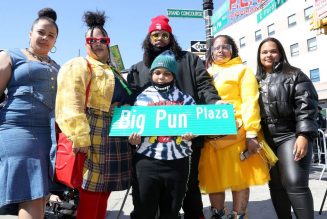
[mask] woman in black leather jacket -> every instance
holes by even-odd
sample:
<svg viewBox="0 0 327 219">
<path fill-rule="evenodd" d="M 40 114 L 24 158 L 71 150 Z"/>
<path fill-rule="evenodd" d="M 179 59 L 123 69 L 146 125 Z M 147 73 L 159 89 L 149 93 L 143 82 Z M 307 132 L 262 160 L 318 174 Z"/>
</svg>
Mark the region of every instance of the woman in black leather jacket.
<svg viewBox="0 0 327 219">
<path fill-rule="evenodd" d="M 298 219 L 313 219 L 314 215 L 312 194 L 308 186 L 309 173 L 312 156 L 312 144 L 317 132 L 317 125 L 316 121 L 318 102 L 318 95 L 310 79 L 299 69 L 290 65 L 287 59 L 284 48 L 278 40 L 274 38 L 267 38 L 260 43 L 257 55 L 257 71 L 256 76 L 260 85 L 260 96 L 259 101 L 261 113 L 261 123 L 265 138 L 276 154 L 279 160 L 276 166 L 272 167 L 270 171 L 271 179 L 269 183 L 271 198 L 276 212 L 279 218 L 292 218 L 291 213 L 291 206 Z"/>
</svg>

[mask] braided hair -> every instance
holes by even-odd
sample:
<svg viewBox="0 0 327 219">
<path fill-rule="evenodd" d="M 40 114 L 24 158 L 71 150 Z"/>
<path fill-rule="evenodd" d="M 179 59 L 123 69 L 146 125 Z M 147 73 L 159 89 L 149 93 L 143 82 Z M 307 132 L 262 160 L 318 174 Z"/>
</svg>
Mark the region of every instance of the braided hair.
<svg viewBox="0 0 327 219">
<path fill-rule="evenodd" d="M 94 29 L 96 28 L 100 29 L 102 33 L 104 36 L 108 36 L 107 32 L 106 31 L 103 26 L 104 26 L 106 19 L 105 12 L 103 11 L 98 11 L 94 12 L 88 11 L 84 13 L 83 18 L 84 21 L 88 27 L 91 32 L 90 31 L 90 35 L 92 38 Z"/>
<path fill-rule="evenodd" d="M 107 31 L 104 29 L 104 25 L 106 21 L 107 18 L 104 11 L 97 11 L 99 10 L 95 11 L 97 12 L 87 11 L 84 13 L 83 18 L 84 21 L 88 27 L 86 34 L 90 31 L 90 37 L 93 37 L 93 33 L 96 28 L 100 30 L 103 35 L 108 37 Z M 108 53 L 108 59 L 106 62 L 111 65 L 110 60 L 110 52 L 109 45 L 107 45 Z M 94 54 L 98 57 L 94 51 L 93 47 L 91 44 L 90 47 Z"/>
</svg>

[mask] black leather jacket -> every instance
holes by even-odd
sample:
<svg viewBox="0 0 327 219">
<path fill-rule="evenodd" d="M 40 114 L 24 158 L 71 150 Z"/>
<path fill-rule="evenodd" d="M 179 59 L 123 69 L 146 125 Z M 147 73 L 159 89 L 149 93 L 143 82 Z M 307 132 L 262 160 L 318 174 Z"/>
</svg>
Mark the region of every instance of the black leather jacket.
<svg viewBox="0 0 327 219">
<path fill-rule="evenodd" d="M 188 94 L 193 97 L 193 98 L 197 104 L 213 104 L 220 99 L 216 89 L 213 85 L 212 79 L 206 70 L 202 60 L 196 55 L 190 52 L 183 51 L 181 59 L 177 60 L 177 67 L 176 86 L 184 93 Z M 151 85 L 151 80 L 149 70 L 149 68 L 145 66 L 144 62 L 141 61 L 131 67 L 129 72 L 127 76 L 127 80 L 134 93 L 135 97 L 145 89 Z M 192 148 L 199 147 L 203 147 L 203 139 L 201 136 L 196 138 L 192 141 Z"/>
<path fill-rule="evenodd" d="M 220 99 L 216 90 L 214 86 L 211 78 L 206 70 L 202 60 L 196 55 L 186 51 L 183 52 L 181 59 L 177 60 L 177 69 L 176 84 L 179 89 L 184 93 L 191 95 L 197 104 L 203 104 L 207 103 L 213 104 Z M 127 80 L 133 91 L 135 97 L 145 89 L 151 85 L 151 81 L 150 77 L 149 68 L 145 66 L 144 62 L 141 61 L 131 67 L 127 76 Z"/>
<path fill-rule="evenodd" d="M 278 132 L 295 132 L 297 135 L 302 134 L 312 139 L 316 136 L 318 127 L 316 121 L 318 109 L 318 95 L 310 79 L 300 70 L 285 63 L 283 64 L 280 63 L 270 75 L 270 79 L 265 82 L 264 79 L 260 80 L 260 96 L 259 101 L 262 121 L 262 125 L 273 124 L 277 125 L 280 123 L 284 130 L 278 129 L 274 130 Z"/>
</svg>

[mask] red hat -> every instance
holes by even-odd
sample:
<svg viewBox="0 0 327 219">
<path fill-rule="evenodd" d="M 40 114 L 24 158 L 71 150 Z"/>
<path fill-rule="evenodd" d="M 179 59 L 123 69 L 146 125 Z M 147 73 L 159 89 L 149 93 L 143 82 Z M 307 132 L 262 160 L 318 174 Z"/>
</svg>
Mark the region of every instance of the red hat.
<svg viewBox="0 0 327 219">
<path fill-rule="evenodd" d="M 151 21 L 152 22 L 149 28 L 148 33 L 151 33 L 152 31 L 159 30 L 164 30 L 170 33 L 172 33 L 172 29 L 169 24 L 168 25 L 169 20 L 166 16 L 162 15 L 159 15 L 159 16 L 152 18 Z"/>
</svg>

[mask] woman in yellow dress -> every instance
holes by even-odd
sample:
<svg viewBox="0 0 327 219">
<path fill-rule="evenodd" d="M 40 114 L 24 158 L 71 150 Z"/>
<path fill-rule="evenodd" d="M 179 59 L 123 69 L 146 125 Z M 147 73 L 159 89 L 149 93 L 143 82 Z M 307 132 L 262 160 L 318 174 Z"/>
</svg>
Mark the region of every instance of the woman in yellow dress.
<svg viewBox="0 0 327 219">
<path fill-rule="evenodd" d="M 209 48 L 206 62 L 209 74 L 213 77 L 214 84 L 222 100 L 233 105 L 238 128 L 238 134 L 234 136 L 227 136 L 219 138 L 207 138 L 203 149 L 202 149 L 199 167 L 199 174 L 200 188 L 204 193 L 208 193 L 211 204 L 212 215 L 211 219 L 228 218 L 244 218 L 249 200 L 249 187 L 255 185 L 263 185 L 269 181 L 269 171 L 268 166 L 257 151 L 260 147 L 257 138 L 257 134 L 260 129 L 260 114 L 258 102 L 259 93 L 257 81 L 253 73 L 242 61 L 238 54 L 238 49 L 234 40 L 229 35 L 220 35 L 212 40 L 211 47 Z M 231 213 L 228 216 L 224 208 L 225 192 L 228 188 L 232 190 L 233 204 Z"/>
</svg>

